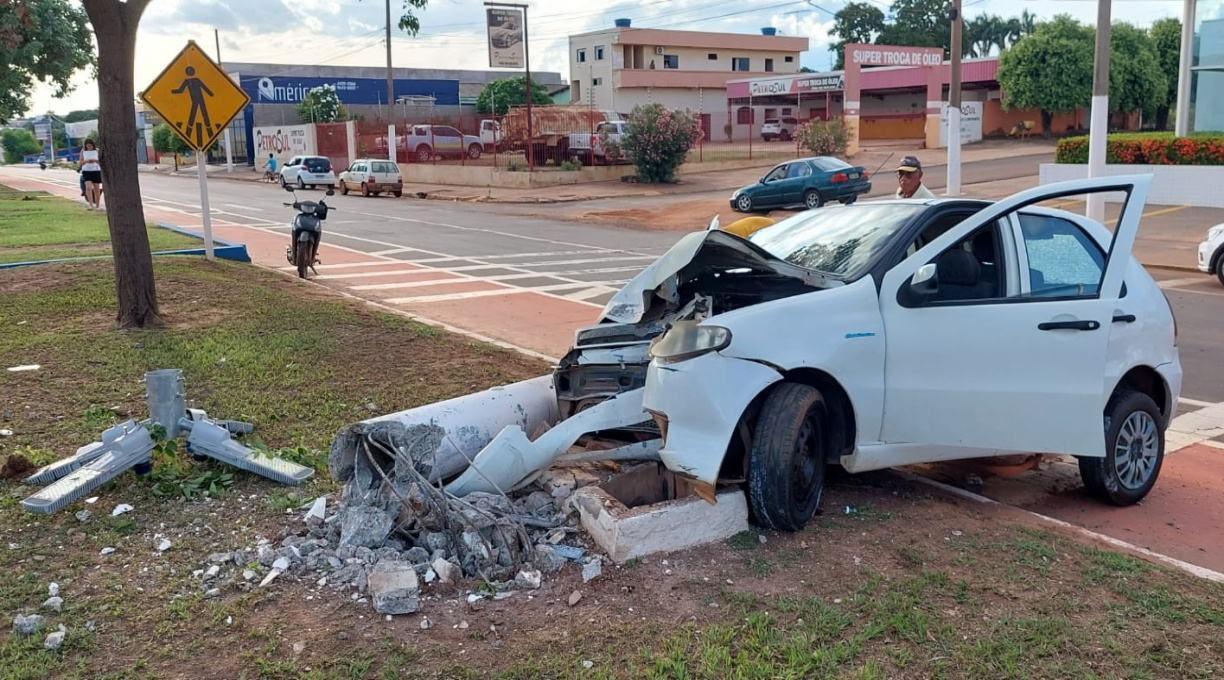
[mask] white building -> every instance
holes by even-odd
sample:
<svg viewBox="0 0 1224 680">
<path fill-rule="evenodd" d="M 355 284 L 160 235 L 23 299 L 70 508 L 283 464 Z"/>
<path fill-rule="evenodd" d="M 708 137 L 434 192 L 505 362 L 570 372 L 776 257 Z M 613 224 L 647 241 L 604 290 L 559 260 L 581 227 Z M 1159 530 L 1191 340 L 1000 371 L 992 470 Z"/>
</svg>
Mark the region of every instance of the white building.
<svg viewBox="0 0 1224 680">
<path fill-rule="evenodd" d="M 808 49 L 809 38 L 778 36 L 773 29 L 763 29 L 760 35 L 631 28 L 628 19 L 618 19 L 616 28 L 571 36 L 569 56 L 572 103 L 589 105 L 599 109 L 628 112 L 636 105 L 657 102 L 671 108 L 687 108 L 698 114 L 707 139 L 721 140 L 729 114 L 726 92 L 727 80 L 772 74 L 792 74 L 800 71 L 800 54 Z"/>
</svg>

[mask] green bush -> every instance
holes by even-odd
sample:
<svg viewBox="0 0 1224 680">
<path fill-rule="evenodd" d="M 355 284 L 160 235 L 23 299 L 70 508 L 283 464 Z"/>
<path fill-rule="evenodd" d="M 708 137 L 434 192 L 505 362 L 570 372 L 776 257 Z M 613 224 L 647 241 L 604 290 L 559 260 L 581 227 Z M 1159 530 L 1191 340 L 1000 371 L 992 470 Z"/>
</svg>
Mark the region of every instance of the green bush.
<svg viewBox="0 0 1224 680">
<path fill-rule="evenodd" d="M 643 106 L 635 106 L 629 116 L 621 145 L 615 149 L 605 145 L 610 157 L 617 157 L 622 153 L 634 163 L 639 183 L 674 183 L 676 171 L 684 161 L 688 152 L 698 141 L 700 130 L 697 117 L 687 110 L 670 110 L 657 103 Z"/>
<path fill-rule="evenodd" d="M 1196 134 L 1189 137 L 1177 137 L 1172 133 L 1120 133 L 1107 135 L 1106 160 L 1107 164 L 1136 165 L 1224 165 L 1224 134 L 1216 133 Z M 1063 138 L 1058 144 L 1055 162 L 1063 164 L 1088 164 L 1089 136 Z"/>
<path fill-rule="evenodd" d="M 849 132 L 842 118 L 835 118 L 827 121 L 819 119 L 814 119 L 797 127 L 794 136 L 799 147 L 806 149 L 813 154 L 819 156 L 844 156 L 849 140 Z"/>
</svg>

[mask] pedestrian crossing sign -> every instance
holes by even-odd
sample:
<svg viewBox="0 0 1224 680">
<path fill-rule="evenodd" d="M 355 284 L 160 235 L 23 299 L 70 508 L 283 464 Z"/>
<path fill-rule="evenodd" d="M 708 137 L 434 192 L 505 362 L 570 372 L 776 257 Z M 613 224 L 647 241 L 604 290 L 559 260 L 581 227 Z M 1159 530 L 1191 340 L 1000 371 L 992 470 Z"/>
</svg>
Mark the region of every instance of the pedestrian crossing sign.
<svg viewBox="0 0 1224 680">
<path fill-rule="evenodd" d="M 209 148 L 229 124 L 250 103 L 250 97 L 192 40 L 141 95 L 141 99 L 180 137 L 194 150 L 203 151 Z"/>
</svg>

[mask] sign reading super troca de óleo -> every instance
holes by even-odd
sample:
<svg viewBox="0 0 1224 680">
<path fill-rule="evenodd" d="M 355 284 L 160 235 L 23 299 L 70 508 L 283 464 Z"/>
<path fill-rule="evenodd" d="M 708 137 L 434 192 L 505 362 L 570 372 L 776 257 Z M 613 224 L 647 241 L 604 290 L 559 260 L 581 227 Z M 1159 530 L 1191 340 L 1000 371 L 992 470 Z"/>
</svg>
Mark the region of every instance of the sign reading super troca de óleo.
<svg viewBox="0 0 1224 680">
<path fill-rule="evenodd" d="M 491 7 L 487 9 L 487 17 L 489 48 L 489 63 L 491 68 L 508 68 L 521 69 L 525 68 L 524 22 L 522 9 L 516 8 Z"/>
</svg>

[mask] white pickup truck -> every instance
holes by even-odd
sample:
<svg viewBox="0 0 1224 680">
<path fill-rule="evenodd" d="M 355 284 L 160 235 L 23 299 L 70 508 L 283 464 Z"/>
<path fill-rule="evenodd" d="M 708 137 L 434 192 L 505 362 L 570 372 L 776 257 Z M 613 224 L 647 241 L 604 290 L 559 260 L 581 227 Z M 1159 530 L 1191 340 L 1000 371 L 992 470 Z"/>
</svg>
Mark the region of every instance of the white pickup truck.
<svg viewBox="0 0 1224 680">
<path fill-rule="evenodd" d="M 570 133 L 569 138 L 569 156 L 580 158 L 584 164 L 589 165 L 626 161 L 623 155 L 617 159 L 610 159 L 605 149 L 602 137 L 606 135 L 609 142 L 620 144 L 626 129 L 627 123 L 623 121 L 603 121 L 596 126 L 593 133 Z"/>
</svg>

